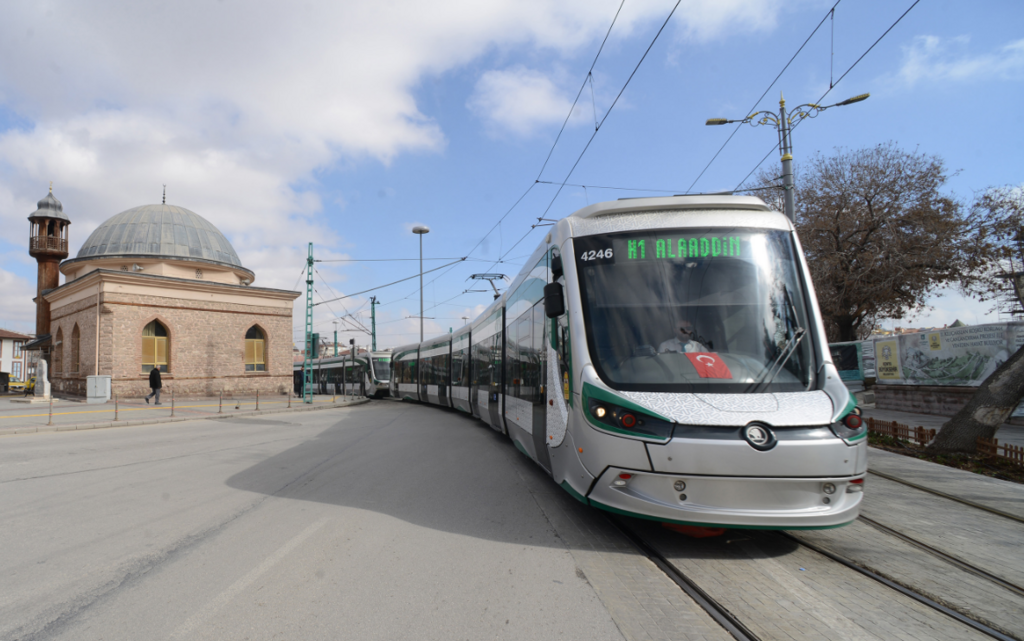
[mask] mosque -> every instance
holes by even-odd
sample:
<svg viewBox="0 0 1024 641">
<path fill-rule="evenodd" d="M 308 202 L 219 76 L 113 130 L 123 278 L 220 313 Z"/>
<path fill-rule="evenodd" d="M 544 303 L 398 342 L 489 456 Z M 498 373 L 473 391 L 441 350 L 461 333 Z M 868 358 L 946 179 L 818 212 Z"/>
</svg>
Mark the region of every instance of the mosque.
<svg viewBox="0 0 1024 641">
<path fill-rule="evenodd" d="M 70 220 L 52 191 L 38 203 L 38 209 L 30 215 L 30 253 L 38 262 L 36 338 L 24 347 L 43 351 L 54 393 L 85 397 L 87 376 L 110 375 L 112 393 L 122 398 L 147 395 L 149 371 L 159 368 L 165 390 L 183 396 L 287 393 L 292 384 L 292 309 L 299 292 L 253 287 L 254 273 L 243 266 L 229 241 L 212 223 L 188 209 L 164 203 L 135 207 L 109 218 L 88 237 L 75 258 L 67 260 Z"/>
</svg>

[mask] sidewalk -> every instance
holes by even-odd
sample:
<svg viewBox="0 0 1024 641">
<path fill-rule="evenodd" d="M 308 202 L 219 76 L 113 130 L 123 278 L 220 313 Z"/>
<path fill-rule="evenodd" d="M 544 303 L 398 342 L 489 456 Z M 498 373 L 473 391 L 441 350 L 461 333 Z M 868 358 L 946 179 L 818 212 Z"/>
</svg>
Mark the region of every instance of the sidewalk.
<svg viewBox="0 0 1024 641">
<path fill-rule="evenodd" d="M 50 404 L 28 404 L 11 402 L 21 395 L 0 395 L 0 435 L 34 432 L 78 430 L 203 419 L 229 418 L 342 407 L 369 402 L 365 397 L 314 395 L 312 404 L 304 404 L 301 398 L 276 395 L 260 397 L 257 408 L 257 397 L 221 399 L 214 397 L 176 398 L 172 404 L 170 395 L 164 394 L 161 406 L 148 405 L 140 398 L 118 401 L 117 405 L 112 401 L 102 404 L 87 404 L 81 401 L 53 398 L 52 411 Z"/>
<path fill-rule="evenodd" d="M 864 418 L 872 418 L 883 421 L 896 422 L 907 425 L 912 428 L 920 426 L 930 429 L 939 429 L 950 418 L 946 416 L 933 415 L 884 409 L 867 408 L 862 410 Z M 1001 443 L 1008 443 L 1024 447 L 1024 426 L 1017 425 L 1003 424 L 994 437 Z"/>
</svg>

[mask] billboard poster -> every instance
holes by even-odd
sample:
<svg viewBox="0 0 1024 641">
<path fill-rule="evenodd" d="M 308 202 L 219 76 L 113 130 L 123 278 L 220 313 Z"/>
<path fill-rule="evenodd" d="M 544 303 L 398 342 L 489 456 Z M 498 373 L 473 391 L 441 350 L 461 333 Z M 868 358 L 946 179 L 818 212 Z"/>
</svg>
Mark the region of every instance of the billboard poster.
<svg viewBox="0 0 1024 641">
<path fill-rule="evenodd" d="M 1024 342 L 1024 323 L 1013 322 L 951 328 L 927 332 L 901 334 L 890 339 L 874 341 L 878 383 L 885 384 L 944 386 L 978 386 Z"/>
<path fill-rule="evenodd" d="M 875 341 L 876 378 L 880 381 L 890 382 L 898 384 L 903 382 L 901 379 L 899 364 L 899 355 L 898 340 Z"/>
</svg>

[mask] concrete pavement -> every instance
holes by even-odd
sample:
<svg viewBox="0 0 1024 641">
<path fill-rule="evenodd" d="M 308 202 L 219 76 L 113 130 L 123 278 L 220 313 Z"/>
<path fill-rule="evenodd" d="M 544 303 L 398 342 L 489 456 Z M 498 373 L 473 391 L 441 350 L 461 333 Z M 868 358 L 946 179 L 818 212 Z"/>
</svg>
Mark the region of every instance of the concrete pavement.
<svg viewBox="0 0 1024 641">
<path fill-rule="evenodd" d="M 503 437 L 469 416 L 406 403 L 375 403 L 358 407 L 147 426 L 134 429 L 7 435 L 0 450 L 0 535 L 6 543 L 0 554 L 0 639 L 186 638 L 191 639 L 350 638 L 452 638 L 722 639 L 729 637 L 659 570 L 620 537 L 599 512 L 577 503 Z M 636 524 L 679 566 L 767 640 L 968 639 L 980 637 L 947 619 L 772 533 L 732 531 L 717 539 L 691 539 L 646 522 Z M 1022 580 L 1024 565 L 1016 551 L 1024 526 L 869 474 L 863 514 L 1014 581 Z M 1024 601 L 861 521 L 837 530 L 794 533 L 946 603 L 953 604 L 1004 630 L 1022 630 Z M 1024 487 L 872 449 L 868 457 L 871 468 L 1007 511 L 1024 514 Z"/>
</svg>

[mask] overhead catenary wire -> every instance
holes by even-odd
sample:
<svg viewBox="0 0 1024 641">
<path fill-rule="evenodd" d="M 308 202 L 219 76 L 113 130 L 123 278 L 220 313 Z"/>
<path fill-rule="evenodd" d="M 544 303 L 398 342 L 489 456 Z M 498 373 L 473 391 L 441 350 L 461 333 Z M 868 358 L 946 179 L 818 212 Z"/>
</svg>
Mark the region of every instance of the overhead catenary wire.
<svg viewBox="0 0 1024 641">
<path fill-rule="evenodd" d="M 570 119 L 578 101 L 589 81 L 593 93 L 593 86 L 592 73 L 605 44 L 624 5 L 625 0 L 622 1 L 612 21 L 586 76 L 561 128 L 558 133 L 538 174 L 537 179 L 538 183 L 557 145 L 564 130 Z M 595 130 L 599 127 L 596 116 L 596 100 L 594 104 L 595 116 Z"/>
<path fill-rule="evenodd" d="M 836 2 L 810 34 L 754 104 L 746 113 L 754 113 L 761 102 L 778 81 L 785 72 L 829 17 L 834 15 L 835 8 L 839 5 L 842 0 L 837 0 Z M 700 173 L 685 192 L 690 192 L 700 179 L 706 172 L 740 129 L 744 123 L 739 123 Z M 830 86 L 833 86 L 830 81 Z"/>
<path fill-rule="evenodd" d="M 645 192 L 668 193 L 678 195 L 705 195 L 702 192 L 691 194 L 686 191 L 678 189 L 665 189 L 637 188 L 613 186 L 590 185 L 566 183 L 565 186 L 595 189 L 601 189 L 625 191 Z M 538 181 L 539 183 L 552 185 L 559 184 L 549 181 Z M 752 188 L 750 189 L 745 189 L 742 191 L 751 191 L 770 188 Z"/>
<path fill-rule="evenodd" d="M 921 0 L 915 0 L 884 33 L 875 40 L 857 59 L 821 96 L 815 103 L 819 103 L 859 64 L 868 53 L 884 39 L 920 1 Z M 740 182 L 735 189 L 739 191 L 742 186 L 779 146 L 776 143 L 769 151 Z M 799 120 L 790 127 L 790 135 L 796 129 L 803 120 Z"/>
<path fill-rule="evenodd" d="M 334 316 L 339 318 L 340 320 L 352 315 L 347 308 L 340 298 L 336 298 L 339 302 L 346 313 L 346 317 L 340 317 L 332 310 L 328 304 L 328 308 Z M 327 281 L 323 277 L 314 266 L 314 270 L 317 276 L 319 276 L 321 280 L 328 288 L 334 296 L 339 296 L 333 289 Z M 370 330 L 358 323 L 358 321 L 354 321 L 359 325 L 359 330 L 367 332 L 365 333 L 370 333 Z M 324 296 L 321 296 L 322 301 Z"/>
<path fill-rule="evenodd" d="M 554 196 L 545 209 L 542 215 L 537 218 L 538 224 L 543 221 L 573 173 L 614 108 L 672 17 L 680 4 L 681 0 L 677 1 L 648 46 L 604 115 L 596 125 L 594 130 L 580 154 L 559 186 Z M 494 262 L 492 266 L 502 260 L 537 228 L 536 223 L 514 244 L 500 255 L 499 260 Z M 535 184 L 540 182 L 539 177 Z"/>
<path fill-rule="evenodd" d="M 493 230 L 500 228 L 501 223 L 506 219 L 511 212 L 515 209 L 540 181 L 539 180 L 542 175 L 559 140 L 561 135 L 571 116 L 580 96 L 586 87 L 588 81 L 592 83 L 591 75 L 595 65 L 605 45 L 624 4 L 624 0 L 623 0 L 618 9 L 597 53 L 586 78 L 581 86 L 580 90 L 563 124 L 562 128 L 556 138 L 548 155 L 543 164 L 536 180 L 532 183 L 526 189 L 515 202 L 501 217 L 495 224 L 466 254 L 467 258 L 495 231 Z M 650 46 L 649 46 L 633 71 L 609 108 L 600 121 L 595 123 L 595 135 L 609 115 L 636 72 L 640 65 L 646 57 L 654 43 L 660 35 L 668 21 L 680 4 L 681 0 L 677 0 L 677 2 L 673 8 L 665 22 L 658 31 Z M 491 262 L 492 266 L 502 262 L 509 252 L 517 246 L 523 240 L 521 239 L 508 251 L 502 253 L 498 261 Z M 451 271 L 450 268 L 443 273 L 431 280 L 429 284 L 431 284 Z M 586 151 L 586 147 L 576 162 L 576 165 Z M 589 147 L 590 143 L 589 141 L 586 146 Z M 567 176 L 565 181 L 567 181 L 569 176 Z M 591 136 L 591 141 L 593 140 L 593 136 Z M 547 209 L 550 209 L 550 203 Z M 369 292 L 373 290 L 365 290 Z M 573 167 L 575 169 L 575 163 Z"/>
<path fill-rule="evenodd" d="M 339 297 L 331 300 L 325 300 L 320 303 L 315 303 L 314 306 L 348 298 L 380 289 L 413 279 L 418 278 L 420 274 L 416 274 L 384 285 L 382 285 Z M 450 263 L 422 272 L 424 274 L 442 269 L 464 261 L 466 259 L 459 259 Z"/>
<path fill-rule="evenodd" d="M 314 263 L 358 262 L 390 262 L 417 261 L 421 259 L 415 258 L 389 258 L 387 259 L 335 259 L 315 260 Z M 486 259 L 471 258 L 467 256 L 465 257 L 453 257 L 423 258 L 422 261 L 437 261 L 441 260 L 454 261 L 464 261 L 487 262 Z"/>
<path fill-rule="evenodd" d="M 542 215 L 538 218 L 538 222 L 545 217 L 585 154 L 589 147 L 630 83 L 677 9 L 682 0 L 677 1 L 642 56 L 600 121 L 575 162 L 564 179 Z"/>
</svg>

